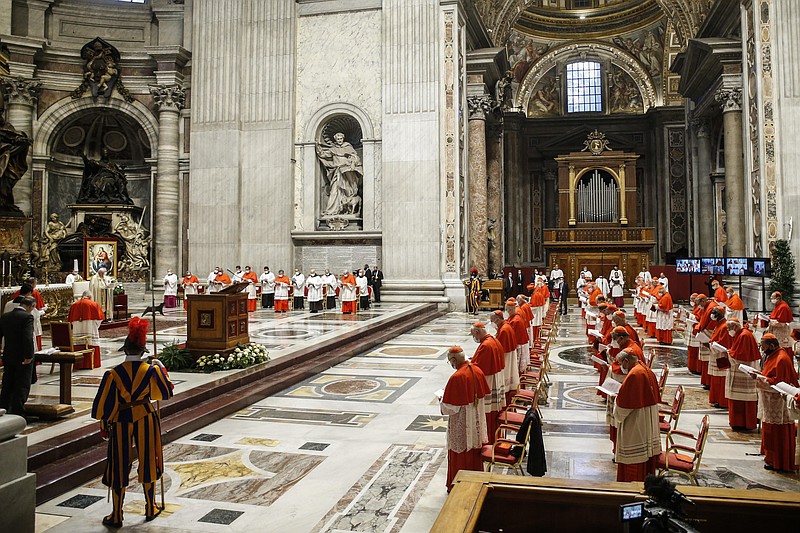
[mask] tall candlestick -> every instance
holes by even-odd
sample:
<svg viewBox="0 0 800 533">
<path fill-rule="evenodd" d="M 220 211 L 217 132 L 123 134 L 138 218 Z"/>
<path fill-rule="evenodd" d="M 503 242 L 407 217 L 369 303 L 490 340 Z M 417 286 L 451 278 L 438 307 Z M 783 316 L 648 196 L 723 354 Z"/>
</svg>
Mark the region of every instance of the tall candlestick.
<svg viewBox="0 0 800 533">
<path fill-rule="evenodd" d="M 77 271 L 78 269 L 78 260 L 76 259 L 74 259 L 73 268 L 74 271 Z"/>
</svg>

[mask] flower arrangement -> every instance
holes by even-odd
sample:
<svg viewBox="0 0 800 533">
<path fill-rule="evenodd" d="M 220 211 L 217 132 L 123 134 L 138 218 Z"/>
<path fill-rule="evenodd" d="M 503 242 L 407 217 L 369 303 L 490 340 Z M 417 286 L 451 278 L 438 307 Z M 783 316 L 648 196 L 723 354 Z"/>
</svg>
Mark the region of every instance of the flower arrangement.
<svg viewBox="0 0 800 533">
<path fill-rule="evenodd" d="M 113 294 L 116 295 L 125 294 L 125 290 L 123 286 L 120 284 L 118 284 L 114 286 L 113 290 Z"/>
<path fill-rule="evenodd" d="M 209 372 L 222 370 L 241 369 L 261 363 L 269 361 L 269 357 L 268 352 L 265 346 L 255 343 L 250 343 L 246 345 L 238 345 L 231 353 L 226 356 L 218 353 L 202 356 L 196 360 L 196 368 L 202 371 Z"/>
</svg>

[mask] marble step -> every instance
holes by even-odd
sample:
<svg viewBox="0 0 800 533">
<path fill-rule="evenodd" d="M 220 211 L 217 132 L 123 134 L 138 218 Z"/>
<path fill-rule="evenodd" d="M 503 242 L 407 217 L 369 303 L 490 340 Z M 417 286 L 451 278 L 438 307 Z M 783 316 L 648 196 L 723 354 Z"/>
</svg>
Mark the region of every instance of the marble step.
<svg viewBox="0 0 800 533">
<path fill-rule="evenodd" d="M 333 339 L 299 349 L 264 365 L 249 368 L 178 395 L 162 405 L 162 419 L 163 443 L 169 443 L 236 412 L 251 404 L 383 343 L 444 314 L 436 304 L 421 304 L 394 315 L 366 330 L 351 330 Z M 30 446 L 28 452 L 28 471 L 36 473 L 36 492 L 37 506 L 101 475 L 105 465 L 107 444 L 100 438 L 95 423 Z"/>
</svg>

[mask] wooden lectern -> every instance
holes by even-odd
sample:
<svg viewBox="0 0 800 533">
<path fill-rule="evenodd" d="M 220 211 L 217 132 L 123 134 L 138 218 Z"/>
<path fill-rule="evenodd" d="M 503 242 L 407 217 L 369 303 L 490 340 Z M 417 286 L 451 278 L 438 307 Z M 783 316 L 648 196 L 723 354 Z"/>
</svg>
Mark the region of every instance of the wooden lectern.
<svg viewBox="0 0 800 533">
<path fill-rule="evenodd" d="M 188 330 L 186 347 L 193 355 L 198 356 L 206 354 L 231 352 L 238 344 L 246 344 L 250 342 L 247 303 L 247 293 L 240 292 L 248 285 L 248 282 L 234 284 L 216 293 L 188 295 Z"/>
</svg>

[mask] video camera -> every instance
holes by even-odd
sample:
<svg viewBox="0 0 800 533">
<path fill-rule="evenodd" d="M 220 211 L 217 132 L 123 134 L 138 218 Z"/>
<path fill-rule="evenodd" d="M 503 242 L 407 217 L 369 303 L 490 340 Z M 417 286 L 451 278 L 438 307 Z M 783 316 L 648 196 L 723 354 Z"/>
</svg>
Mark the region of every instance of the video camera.
<svg viewBox="0 0 800 533">
<path fill-rule="evenodd" d="M 699 533 L 699 530 L 694 527 L 698 521 L 687 517 L 682 508 L 683 503 L 695 504 L 675 488 L 674 484 L 666 479 L 652 475 L 648 475 L 644 483 L 645 491 L 650 498 L 644 502 L 620 505 L 620 519 L 625 533 Z"/>
</svg>

